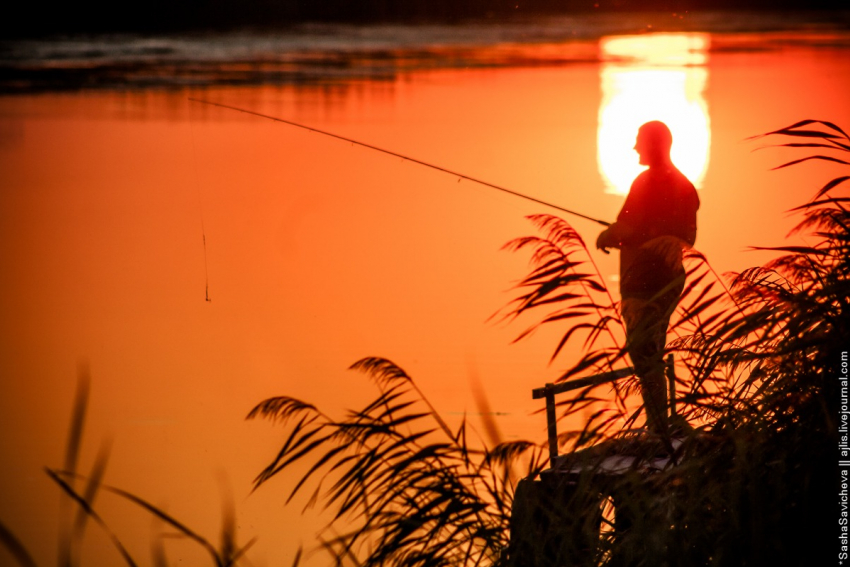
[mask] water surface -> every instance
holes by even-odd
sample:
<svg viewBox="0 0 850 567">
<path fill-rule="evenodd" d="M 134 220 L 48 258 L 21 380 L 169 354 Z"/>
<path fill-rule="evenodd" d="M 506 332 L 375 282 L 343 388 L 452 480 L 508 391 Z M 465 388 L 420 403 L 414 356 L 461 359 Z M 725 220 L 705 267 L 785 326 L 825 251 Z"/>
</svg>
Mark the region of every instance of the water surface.
<svg viewBox="0 0 850 567">
<path fill-rule="evenodd" d="M 411 374 L 436 406 L 457 422 L 464 412 L 476 413 L 469 383 L 474 375 L 485 386 L 503 436 L 543 438 L 543 421 L 529 390 L 555 378 L 568 360 L 547 364 L 558 335 L 544 330 L 523 343 L 509 344 L 532 320 L 506 325 L 487 319 L 512 298 L 511 287 L 524 273 L 528 258 L 499 250 L 506 241 L 533 231 L 525 215 L 554 211 L 407 162 L 273 122 L 188 101 L 191 95 L 290 119 L 413 156 L 605 219 L 613 219 L 623 201 L 602 156 L 610 150 L 629 157 L 634 125 L 605 126 L 612 107 L 647 107 L 658 73 L 682 87 L 663 89 L 697 117 L 675 131 L 683 144 L 699 137 L 697 180 L 702 201 L 698 245 L 719 272 L 739 270 L 771 257 L 769 252 L 746 252 L 751 245 L 782 245 L 795 220 L 785 212 L 809 198 L 836 171 L 825 165 L 769 172 L 792 154 L 745 139 L 807 117 L 850 126 L 848 36 L 838 32 L 785 32 L 752 34 L 691 32 L 667 37 L 687 55 L 651 60 L 623 36 L 567 42 L 565 37 L 475 47 L 476 59 L 500 64 L 419 64 L 402 69 L 394 55 L 390 73 L 346 75 L 260 85 L 186 87 L 172 81 L 166 89 L 98 89 L 0 97 L 0 261 L 5 268 L 0 283 L 3 394 L 0 398 L 1 518 L 18 533 L 43 565 L 51 563 L 58 495 L 40 467 L 60 465 L 78 362 L 87 359 L 94 380 L 83 465 L 90 464 L 101 437 L 115 442 L 107 481 L 144 496 L 214 539 L 217 532 L 221 470 L 236 495 L 241 539 L 261 537 L 250 555 L 255 566 L 290 562 L 300 539 L 311 544 L 318 521 L 298 520 L 300 504 L 284 509 L 285 480 L 247 496 L 251 480 L 275 451 L 283 433 L 269 424 L 242 421 L 257 401 L 277 393 L 302 397 L 338 412 L 368 400 L 371 384 L 345 369 L 368 354 L 391 358 Z M 146 557 L 150 519 L 122 502 L 102 498 L 103 514 L 139 556 Z M 105 540 L 94 534 L 85 552 L 104 565 L 122 564 Z M 206 560 L 186 542 L 171 542 L 171 559 L 195 562 Z M 616 258 L 593 253 L 607 279 L 615 286 Z M 592 243 L 600 227 L 577 218 L 573 225 Z M 632 45 L 625 53 L 610 46 L 622 40 Z M 621 132 L 609 143 L 605 127 Z"/>
</svg>

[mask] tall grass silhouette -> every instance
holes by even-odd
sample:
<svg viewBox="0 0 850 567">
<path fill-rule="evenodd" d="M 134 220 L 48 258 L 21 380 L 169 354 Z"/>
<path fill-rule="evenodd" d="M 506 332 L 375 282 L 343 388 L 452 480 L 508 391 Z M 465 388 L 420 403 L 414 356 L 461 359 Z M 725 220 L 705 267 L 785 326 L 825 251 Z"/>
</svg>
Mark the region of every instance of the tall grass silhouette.
<svg viewBox="0 0 850 567">
<path fill-rule="evenodd" d="M 838 191 L 850 176 L 840 176 L 823 185 L 811 200 L 795 210 L 803 216 L 795 232 L 815 241 L 812 245 L 769 248 L 782 255 L 770 262 L 720 279 L 704 256 L 694 249 L 686 253 L 687 282 L 671 326 L 667 351 L 677 359 L 677 411 L 688 424 L 666 467 L 649 475 L 634 468 L 610 480 L 605 493 L 615 495 L 613 515 L 610 499 L 586 499 L 579 505 L 559 492 L 548 495 L 549 508 L 573 505 L 574 514 L 559 512 L 552 531 L 579 539 L 583 555 L 574 565 L 815 565 L 831 556 L 823 539 L 833 525 L 839 384 L 835 374 L 849 335 L 850 215 Z M 365 358 L 351 368 L 365 372 L 377 385 L 376 399 L 338 421 L 311 404 L 288 397 L 271 398 L 257 405 L 248 415 L 285 423 L 289 432 L 280 451 L 256 479 L 257 488 L 299 463 L 310 463 L 291 492 L 310 491 L 309 505 L 321 504 L 334 512 L 321 543 L 338 564 L 419 566 L 468 565 L 552 565 L 561 563 L 535 549 L 511 547 L 508 535 L 518 478 L 535 478 L 543 468 L 542 443 L 517 441 L 489 446 L 481 440 L 469 440 L 465 421 L 453 430 L 399 366 L 384 358 Z M 561 328 L 552 360 L 579 350 L 557 381 L 628 365 L 618 307 L 579 235 L 565 220 L 546 214 L 530 218 L 542 234 L 518 239 L 506 245 L 510 251 L 531 250 L 531 271 L 517 286 L 517 297 L 502 314 L 509 319 L 536 317 L 517 339 L 525 338 L 542 326 Z M 595 454 L 600 457 L 628 446 L 641 461 L 631 431 L 640 418 L 629 398 L 636 385 L 634 378 L 619 384 L 589 385 L 559 404 L 561 420 L 581 419 L 581 429 L 560 436 L 568 455 Z M 843 130 L 828 121 L 805 120 L 756 138 L 777 141 L 780 146 L 818 150 L 813 154 L 783 164 L 776 169 L 813 161 L 849 165 L 850 140 Z M 591 481 L 583 487 L 591 497 L 596 490 Z"/>
<path fill-rule="evenodd" d="M 492 449 L 478 449 L 468 441 L 466 420 L 453 431 L 401 368 L 387 359 L 365 358 L 351 367 L 370 375 L 380 392 L 375 401 L 341 421 L 332 419 L 312 405 L 287 397 L 269 398 L 254 408 L 248 416 L 296 422 L 279 453 L 255 480 L 258 487 L 302 459 L 313 458 L 312 466 L 293 489 L 290 499 L 311 480 L 316 480 L 308 505 L 322 499 L 335 510 L 331 526 L 344 525 L 336 535 L 325 537 L 321 543 L 342 564 L 350 562 L 366 565 L 459 565 L 497 562 L 508 541 L 512 481 L 518 473 L 529 475 L 540 469 L 541 451 L 530 442 L 505 442 Z M 524 457 L 526 463 L 522 470 L 514 469 Z"/>
</svg>

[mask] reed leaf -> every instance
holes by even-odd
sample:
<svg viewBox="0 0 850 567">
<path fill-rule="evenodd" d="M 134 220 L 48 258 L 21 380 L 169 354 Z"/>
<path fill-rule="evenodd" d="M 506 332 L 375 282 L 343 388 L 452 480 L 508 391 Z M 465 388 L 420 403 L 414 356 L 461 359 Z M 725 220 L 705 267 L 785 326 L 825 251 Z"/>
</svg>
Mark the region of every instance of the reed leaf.
<svg viewBox="0 0 850 567">
<path fill-rule="evenodd" d="M 0 520 L 0 541 L 17 563 L 22 567 L 38 567 L 26 548 L 8 527 Z"/>
<path fill-rule="evenodd" d="M 76 503 L 83 509 L 85 513 L 103 529 L 126 563 L 132 567 L 136 567 L 136 564 L 132 557 L 114 533 L 109 529 L 107 525 L 100 516 L 81 495 L 76 492 L 73 487 L 62 478 L 59 472 L 46 468 L 45 471 L 50 478 Z"/>
</svg>

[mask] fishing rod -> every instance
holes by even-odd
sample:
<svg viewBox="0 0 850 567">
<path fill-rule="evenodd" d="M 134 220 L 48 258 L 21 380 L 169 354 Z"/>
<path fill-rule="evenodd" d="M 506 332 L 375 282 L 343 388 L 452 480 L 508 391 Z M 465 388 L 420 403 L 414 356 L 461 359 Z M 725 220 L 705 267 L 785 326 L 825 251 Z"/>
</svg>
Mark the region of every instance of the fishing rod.
<svg viewBox="0 0 850 567">
<path fill-rule="evenodd" d="M 262 113 L 225 104 L 189 97 L 190 101 L 231 110 L 271 120 L 321 134 L 386 154 L 467 180 L 518 197 L 553 208 L 560 211 L 589 220 L 607 227 L 610 223 L 542 200 L 528 195 L 457 172 L 414 158 L 389 150 L 326 131 Z"/>
</svg>

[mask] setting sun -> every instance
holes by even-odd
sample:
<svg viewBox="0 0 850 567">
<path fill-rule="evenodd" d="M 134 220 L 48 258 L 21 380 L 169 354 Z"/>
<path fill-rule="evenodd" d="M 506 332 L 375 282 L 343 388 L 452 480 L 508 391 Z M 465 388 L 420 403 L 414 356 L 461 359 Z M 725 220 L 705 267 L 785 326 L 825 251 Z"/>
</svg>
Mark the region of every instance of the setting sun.
<svg viewBox="0 0 850 567">
<path fill-rule="evenodd" d="M 651 120 L 661 120 L 668 125 L 673 135 L 672 159 L 678 168 L 699 188 L 707 169 L 710 143 L 710 125 L 707 106 L 703 95 L 708 73 L 704 66 L 707 60 L 708 36 L 703 34 L 656 34 L 658 35 L 603 38 L 599 44 L 604 61 L 601 71 L 602 97 L 599 114 L 598 139 L 598 164 L 608 192 L 626 194 L 633 179 L 643 169 L 633 148 L 639 125 Z"/>
</svg>

